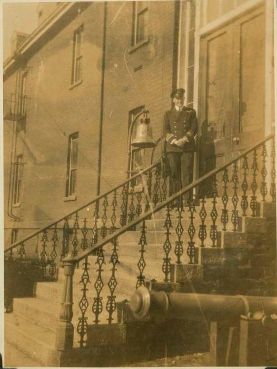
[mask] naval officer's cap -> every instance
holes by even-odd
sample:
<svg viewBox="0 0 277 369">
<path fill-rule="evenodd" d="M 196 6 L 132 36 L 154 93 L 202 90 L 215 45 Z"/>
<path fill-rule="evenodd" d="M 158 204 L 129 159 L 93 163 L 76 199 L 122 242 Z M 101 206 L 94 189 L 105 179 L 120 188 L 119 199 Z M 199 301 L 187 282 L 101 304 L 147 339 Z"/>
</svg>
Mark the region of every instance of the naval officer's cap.
<svg viewBox="0 0 277 369">
<path fill-rule="evenodd" d="M 184 96 L 185 92 L 186 91 L 182 88 L 176 88 L 178 89 L 173 90 L 170 96 L 172 98 L 180 98 Z"/>
</svg>

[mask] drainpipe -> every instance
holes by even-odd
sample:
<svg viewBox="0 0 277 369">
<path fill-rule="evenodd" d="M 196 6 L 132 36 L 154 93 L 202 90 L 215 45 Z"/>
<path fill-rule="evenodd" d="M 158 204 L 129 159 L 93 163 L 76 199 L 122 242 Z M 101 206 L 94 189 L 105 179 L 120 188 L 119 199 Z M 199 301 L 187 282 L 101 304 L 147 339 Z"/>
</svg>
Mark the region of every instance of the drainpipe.
<svg viewBox="0 0 277 369">
<path fill-rule="evenodd" d="M 99 133 L 99 138 L 98 161 L 97 182 L 97 188 L 96 193 L 97 197 L 100 193 L 101 183 L 101 177 L 102 155 L 102 139 L 103 129 L 104 107 L 104 95 L 105 73 L 105 68 L 106 46 L 106 35 L 107 13 L 107 2 L 104 2 L 104 12 L 103 31 L 102 52 L 102 70 L 101 83 L 100 112 Z"/>
<path fill-rule="evenodd" d="M 174 21 L 173 40 L 173 59 L 172 80 L 172 91 L 177 88 L 178 79 L 179 71 L 179 58 L 180 58 L 179 54 L 180 46 L 180 23 L 181 25 L 180 18 L 180 14 L 181 2 L 178 0 L 176 1 L 175 2 Z"/>
<path fill-rule="evenodd" d="M 12 124 L 12 128 L 11 149 L 10 163 L 9 178 L 8 199 L 8 216 L 12 219 L 16 221 L 20 220 L 20 217 L 16 216 L 13 212 L 12 203 L 13 205 L 14 184 L 14 166 L 16 149 L 17 135 L 16 129 L 17 125 L 17 121 L 13 117 Z M 20 76 L 18 72 L 16 76 L 15 89 L 15 105 L 18 94 L 18 92 L 20 81 Z M 12 107 L 12 96 L 11 98 L 11 102 L 10 103 Z"/>
</svg>

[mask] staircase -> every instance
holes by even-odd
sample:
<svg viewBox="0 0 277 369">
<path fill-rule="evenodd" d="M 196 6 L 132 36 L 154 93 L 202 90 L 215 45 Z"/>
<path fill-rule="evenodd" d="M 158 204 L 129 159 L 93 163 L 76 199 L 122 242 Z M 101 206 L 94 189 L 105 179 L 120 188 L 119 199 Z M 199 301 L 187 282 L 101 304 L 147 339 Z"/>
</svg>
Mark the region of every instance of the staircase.
<svg viewBox="0 0 277 369">
<path fill-rule="evenodd" d="M 275 282 L 276 270 L 276 213 L 275 190 L 274 155 L 265 155 L 265 147 L 269 148 L 273 141 L 273 135 L 242 155 L 235 161 L 206 175 L 170 198 L 165 197 L 166 184 L 157 165 L 147 169 L 140 175 L 148 185 L 144 192 L 136 192 L 134 178 L 121 186 L 122 202 L 120 209 L 116 207 L 116 198 L 120 191 L 111 192 L 110 210 L 107 204 L 107 194 L 103 195 L 95 206 L 98 211 L 98 217 L 84 218 L 79 210 L 63 219 L 63 226 L 51 225 L 40 231 L 42 249 L 36 251 L 42 264 L 45 281 L 35 281 L 33 297 L 13 297 L 13 311 L 5 315 L 5 344 L 17 350 L 17 360 L 22 353 L 22 366 L 53 366 L 59 366 L 57 359 L 56 336 L 60 321 L 71 323 L 75 329 L 72 347 L 63 351 L 63 366 L 91 366 L 116 365 L 116 361 L 109 361 L 108 354 L 114 359 L 113 350 L 126 353 L 128 349 L 128 322 L 133 327 L 133 318 L 128 315 L 128 304 L 123 302 L 130 297 L 137 286 L 147 283 L 153 286 L 160 284 L 160 288 L 172 288 L 180 291 L 214 293 L 277 296 L 277 287 Z M 199 194 L 198 199 L 182 206 L 180 200 L 193 188 L 199 189 L 200 184 L 211 177 L 216 185 L 212 195 Z M 31 241 L 36 235 L 11 246 L 6 252 L 7 257 L 15 256 L 15 248 L 19 256 L 26 255 L 27 240 L 34 251 Z M 63 272 L 70 263 L 75 265 L 74 278 Z M 65 264 L 58 265 L 54 252 L 65 256 Z M 5 356 L 5 366 L 15 366 L 12 356 Z M 246 166 L 246 161 L 251 155 L 252 165 Z M 116 219 L 121 219 L 121 227 L 117 226 Z M 92 203 L 81 208 L 87 211 Z M 123 364 L 124 360 L 120 357 L 118 363 Z M 256 157 L 259 149 L 262 156 Z M 53 265 L 58 267 L 53 274 Z M 271 158 L 271 162 L 266 162 L 266 158 Z M 123 210 L 128 208 L 122 218 Z M 100 212 L 100 200 L 103 207 Z M 191 336 L 192 341 L 198 338 Z"/>
</svg>

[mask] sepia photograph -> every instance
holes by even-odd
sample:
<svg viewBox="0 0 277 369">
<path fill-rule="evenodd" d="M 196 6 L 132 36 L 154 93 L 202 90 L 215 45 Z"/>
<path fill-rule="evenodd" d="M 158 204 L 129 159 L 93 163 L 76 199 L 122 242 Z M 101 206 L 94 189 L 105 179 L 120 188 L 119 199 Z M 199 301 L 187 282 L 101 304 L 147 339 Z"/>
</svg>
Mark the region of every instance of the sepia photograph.
<svg viewBox="0 0 277 369">
<path fill-rule="evenodd" d="M 2 345 L 3 367 L 220 367 L 277 366 L 277 296 L 275 116 L 277 107 L 275 92 L 276 70 L 277 4 L 276 0 L 184 0 L 31 2 L 2 0 L 3 101 L 1 134 L 3 138 L 2 163 L 3 192 L 2 255 L 4 275 Z"/>
</svg>

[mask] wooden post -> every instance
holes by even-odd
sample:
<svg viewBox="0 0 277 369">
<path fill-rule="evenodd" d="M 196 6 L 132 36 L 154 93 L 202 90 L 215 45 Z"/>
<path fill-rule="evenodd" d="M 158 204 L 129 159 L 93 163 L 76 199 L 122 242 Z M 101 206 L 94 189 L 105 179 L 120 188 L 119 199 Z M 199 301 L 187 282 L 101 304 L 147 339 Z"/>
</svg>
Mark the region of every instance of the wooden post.
<svg viewBox="0 0 277 369">
<path fill-rule="evenodd" d="M 211 321 L 210 326 L 210 356 L 211 360 L 210 364 L 213 366 L 237 366 L 238 360 L 238 327 L 234 323 L 226 322 Z"/>
<path fill-rule="evenodd" d="M 246 317 L 241 317 L 240 326 L 240 333 L 239 356 L 239 366 L 266 366 L 267 348 L 267 341 L 265 335 L 265 330 L 262 323 L 262 319 L 253 319 Z"/>
<path fill-rule="evenodd" d="M 74 269 L 75 265 L 74 262 L 64 262 L 64 271 L 65 277 L 63 295 L 62 301 L 61 305 L 60 318 L 57 329 L 56 342 L 56 349 L 59 351 L 67 351 L 72 349 L 73 345 L 74 328 L 72 323 L 73 311 L 72 307 L 73 305 L 73 279 Z"/>
</svg>

